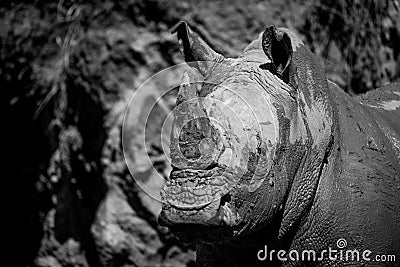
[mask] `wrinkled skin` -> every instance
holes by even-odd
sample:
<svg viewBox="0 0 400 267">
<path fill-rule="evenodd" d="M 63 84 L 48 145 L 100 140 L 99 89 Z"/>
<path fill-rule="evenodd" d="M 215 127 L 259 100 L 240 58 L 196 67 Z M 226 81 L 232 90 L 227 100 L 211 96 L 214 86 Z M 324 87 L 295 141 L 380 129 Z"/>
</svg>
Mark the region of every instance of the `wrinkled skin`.
<svg viewBox="0 0 400 267">
<path fill-rule="evenodd" d="M 322 68 L 316 58 L 291 31 L 272 26 L 246 47 L 239 59 L 226 58 L 215 52 L 183 22 L 177 25 L 176 30 L 186 61 L 206 61 L 193 64 L 205 79 L 202 83 L 197 83 L 191 74 L 185 72 L 179 92 L 171 141 L 172 173 L 162 192 L 163 208 L 159 218 L 160 224 L 167 226 L 183 240 L 197 243 L 197 265 L 202 266 L 344 266 L 344 262 L 327 260 L 314 262 L 280 261 L 276 257 L 268 263 L 257 260 L 257 252 L 267 246 L 269 250 L 295 250 L 313 249 L 317 252 L 330 247 L 337 250 L 336 241 L 341 237 L 348 241 L 347 249 L 370 250 L 375 254 L 393 254 L 400 260 L 400 85 L 387 86 L 357 98 L 352 98 L 326 79 Z M 396 266 L 396 263 L 387 263 L 351 262 L 352 266 Z"/>
</svg>

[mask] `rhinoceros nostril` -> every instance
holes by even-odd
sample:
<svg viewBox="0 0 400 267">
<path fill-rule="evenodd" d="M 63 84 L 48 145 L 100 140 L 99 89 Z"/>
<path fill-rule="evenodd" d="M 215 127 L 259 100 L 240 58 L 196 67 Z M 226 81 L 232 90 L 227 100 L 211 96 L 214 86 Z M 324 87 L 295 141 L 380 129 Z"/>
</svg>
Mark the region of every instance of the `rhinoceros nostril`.
<svg viewBox="0 0 400 267">
<path fill-rule="evenodd" d="M 218 163 L 217 162 L 213 162 L 204 169 L 206 170 L 210 170 L 215 169 L 219 167 L 220 167 Z"/>
</svg>

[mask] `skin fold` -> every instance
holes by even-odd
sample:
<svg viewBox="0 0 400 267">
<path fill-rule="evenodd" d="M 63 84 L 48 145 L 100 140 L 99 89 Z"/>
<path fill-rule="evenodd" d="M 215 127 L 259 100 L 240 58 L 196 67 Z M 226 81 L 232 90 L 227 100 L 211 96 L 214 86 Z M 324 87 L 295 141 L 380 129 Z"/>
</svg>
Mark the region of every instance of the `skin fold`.
<svg viewBox="0 0 400 267">
<path fill-rule="evenodd" d="M 169 180 L 161 192 L 163 208 L 159 218 L 160 224 L 166 226 L 185 242 L 197 243 L 197 266 L 399 266 L 400 255 L 400 85 L 388 85 L 358 97 L 351 97 L 326 78 L 322 67 L 316 58 L 295 34 L 286 29 L 270 26 L 245 48 L 238 58 L 226 58 L 211 49 L 184 21 L 175 28 L 185 60 L 205 78 L 200 83 L 189 73 L 184 74 L 177 99 L 171 136 L 171 159 L 173 167 Z M 397 262 L 379 262 L 325 258 L 317 261 L 280 260 L 276 256 L 263 262 L 257 258 L 257 253 L 262 249 L 293 251 L 313 250 L 317 253 L 329 248 L 338 249 L 339 239 L 346 240 L 345 250 L 371 251 L 370 258 L 378 254 L 395 255 Z"/>
</svg>

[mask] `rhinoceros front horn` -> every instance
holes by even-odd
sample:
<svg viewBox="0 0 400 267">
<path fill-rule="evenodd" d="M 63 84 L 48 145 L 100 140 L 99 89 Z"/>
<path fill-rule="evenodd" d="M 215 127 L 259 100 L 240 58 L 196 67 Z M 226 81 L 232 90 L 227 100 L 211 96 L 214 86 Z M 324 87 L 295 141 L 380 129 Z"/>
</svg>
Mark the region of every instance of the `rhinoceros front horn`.
<svg viewBox="0 0 400 267">
<path fill-rule="evenodd" d="M 178 40 L 180 45 L 180 50 L 184 57 L 186 62 L 196 62 L 200 61 L 213 62 L 221 62 L 224 58 L 222 55 L 216 52 L 209 46 L 206 43 L 201 37 L 191 30 L 187 23 L 182 21 L 172 28 L 172 33 L 177 33 Z M 193 63 L 195 67 L 199 70 L 202 75 L 206 74 L 207 70 L 207 64 Z"/>
</svg>

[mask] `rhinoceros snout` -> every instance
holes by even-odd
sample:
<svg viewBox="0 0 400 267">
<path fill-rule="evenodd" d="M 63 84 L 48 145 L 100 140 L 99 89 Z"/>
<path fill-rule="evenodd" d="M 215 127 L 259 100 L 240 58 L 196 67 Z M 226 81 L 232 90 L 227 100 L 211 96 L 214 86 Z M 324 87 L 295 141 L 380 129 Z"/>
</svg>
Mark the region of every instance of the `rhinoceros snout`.
<svg viewBox="0 0 400 267">
<path fill-rule="evenodd" d="M 198 96 L 198 91 L 197 84 L 191 81 L 188 73 L 185 73 L 180 88 L 177 99 L 176 106 L 174 110 L 174 121 L 171 136 L 171 162 L 174 167 L 180 169 L 206 169 L 210 165 L 217 161 L 219 135 L 213 127 L 202 105 L 201 100 Z"/>
<path fill-rule="evenodd" d="M 187 124 L 183 126 L 179 136 L 177 137 L 179 144 L 179 148 L 182 155 L 186 158 L 191 160 L 198 159 L 202 157 L 210 157 L 216 145 L 213 140 L 211 134 L 211 126 L 209 120 L 206 118 L 195 118 L 197 119 L 190 120 Z"/>
</svg>

